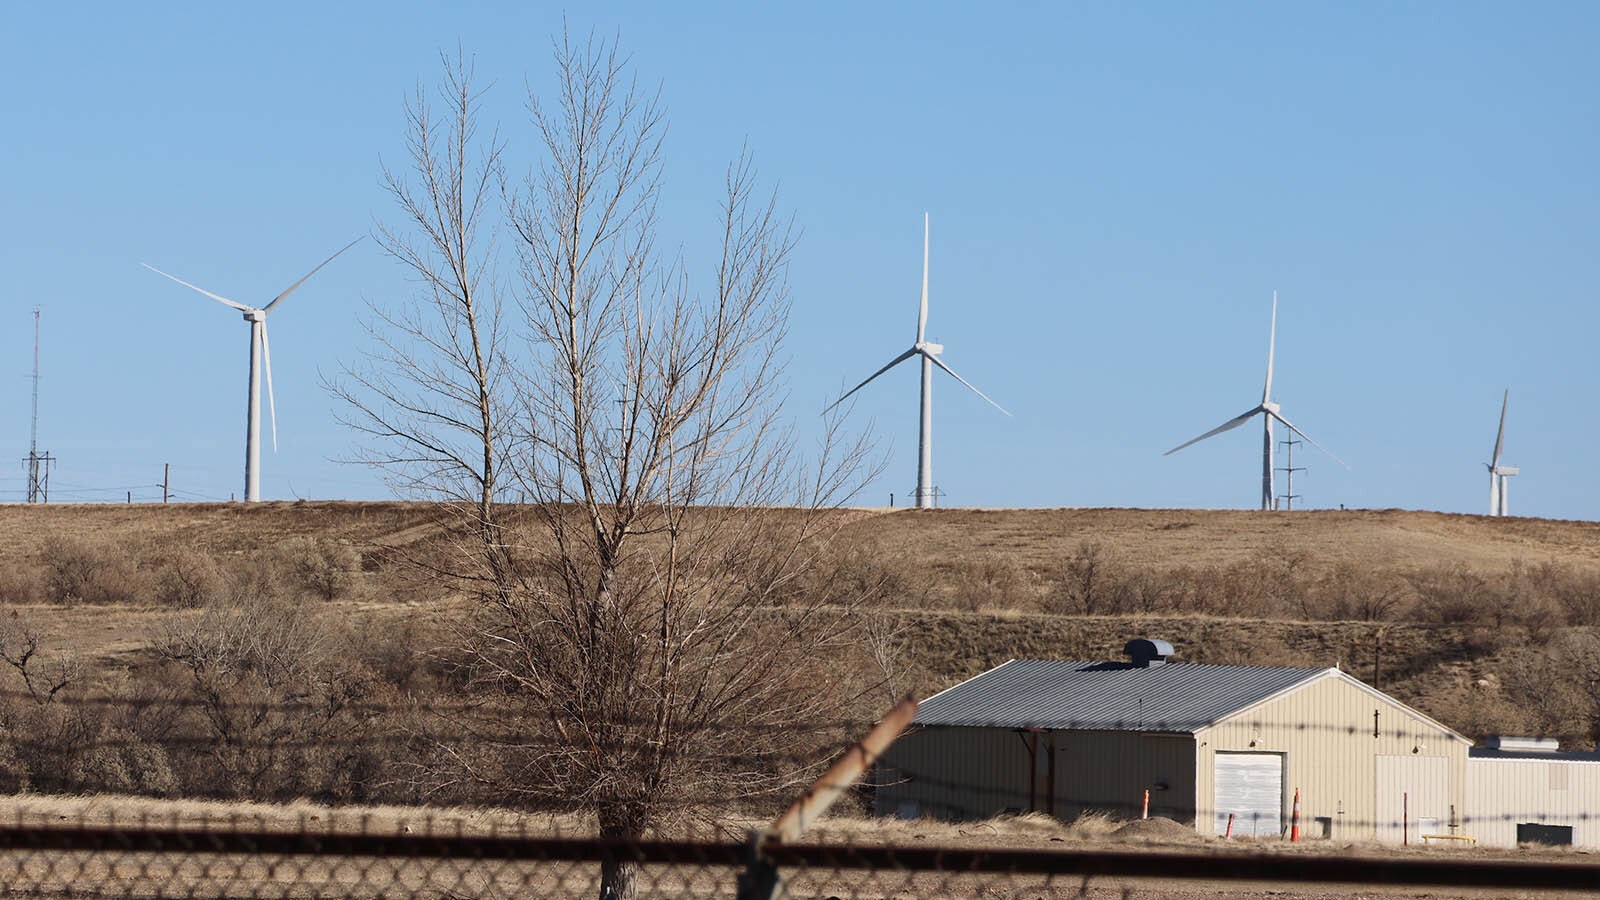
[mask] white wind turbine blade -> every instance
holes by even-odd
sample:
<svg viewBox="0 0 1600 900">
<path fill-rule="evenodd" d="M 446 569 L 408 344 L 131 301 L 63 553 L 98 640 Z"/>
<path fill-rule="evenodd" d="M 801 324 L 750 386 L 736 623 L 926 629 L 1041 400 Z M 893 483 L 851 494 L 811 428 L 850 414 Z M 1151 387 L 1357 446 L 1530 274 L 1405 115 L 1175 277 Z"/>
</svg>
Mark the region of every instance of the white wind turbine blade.
<svg viewBox="0 0 1600 900">
<path fill-rule="evenodd" d="M 1250 417 L 1261 411 L 1261 407 L 1257 407 L 1247 413 L 1240 413 L 1202 435 L 1193 439 L 1186 440 L 1161 456 L 1170 456 L 1187 446 L 1194 444 L 1199 444 L 1208 437 L 1215 437 L 1225 431 L 1232 431 L 1248 421 L 1250 421 Z"/>
<path fill-rule="evenodd" d="M 1268 411 L 1268 415 L 1276 419 L 1292 431 L 1347 469 L 1351 468 L 1334 454 L 1316 442 L 1308 435 L 1291 423 L 1280 414 Z"/>
<path fill-rule="evenodd" d="M 922 278 L 921 300 L 920 304 L 916 338 L 916 343 L 920 345 L 925 342 L 925 331 L 928 314 L 928 276 L 929 254 L 929 217 L 925 211 L 924 256 Z"/>
<path fill-rule="evenodd" d="M 351 242 L 321 263 L 293 284 L 262 309 L 269 312 L 280 302 L 323 267 L 359 242 L 364 239 L 364 235 Z"/>
<path fill-rule="evenodd" d="M 277 452 L 276 422 L 275 415 L 275 401 L 273 391 L 269 346 L 265 316 L 263 315 L 261 322 L 261 338 L 264 373 L 269 403 L 269 412 L 274 452 Z"/>
<path fill-rule="evenodd" d="M 1235 428 L 1243 424 L 1256 414 L 1263 412 L 1260 407 L 1256 407 L 1236 417 L 1213 429 L 1167 451 L 1162 455 L 1169 455 L 1208 438 Z"/>
<path fill-rule="evenodd" d="M 189 283 L 145 263 L 140 264 L 146 268 L 200 293 L 220 302 L 243 312 L 249 312 L 253 308 L 221 296 Z"/>
<path fill-rule="evenodd" d="M 1506 389 L 1503 399 L 1502 410 L 1500 417 L 1496 440 L 1490 464 L 1491 469 L 1498 467 L 1501 457 L 1503 442 L 1505 420 L 1509 397 L 1509 389 Z"/>
<path fill-rule="evenodd" d="M 1269 333 L 1269 356 L 1267 364 L 1266 375 L 1262 401 L 1263 405 L 1270 403 L 1270 398 L 1275 350 L 1275 332 L 1277 301 L 1277 294 L 1274 290 L 1273 295 L 1271 322 Z"/>
<path fill-rule="evenodd" d="M 850 390 L 823 410 L 824 414 L 838 405 L 857 391 L 890 369 L 909 358 L 919 353 L 918 349 L 914 347 L 901 354 Z"/>
<path fill-rule="evenodd" d="M 937 356 L 923 351 L 924 355 L 938 367 L 956 379 L 962 384 L 1006 415 L 1011 416 L 1012 414 L 959 375 Z"/>
</svg>

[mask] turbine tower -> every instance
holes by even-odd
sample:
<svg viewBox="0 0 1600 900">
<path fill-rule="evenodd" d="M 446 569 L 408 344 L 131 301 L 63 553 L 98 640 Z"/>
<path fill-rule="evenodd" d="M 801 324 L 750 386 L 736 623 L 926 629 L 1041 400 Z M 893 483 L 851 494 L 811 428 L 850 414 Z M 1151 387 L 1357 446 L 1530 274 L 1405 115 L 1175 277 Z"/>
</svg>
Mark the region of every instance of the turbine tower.
<svg viewBox="0 0 1600 900">
<path fill-rule="evenodd" d="M 249 368 L 247 407 L 247 428 L 244 500 L 249 503 L 259 500 L 260 444 L 260 392 L 263 369 L 265 374 L 274 450 L 277 446 L 275 416 L 275 409 L 270 368 L 270 352 L 266 327 L 266 316 L 291 293 L 318 271 L 363 238 L 357 238 L 314 268 L 264 306 L 255 308 L 213 293 L 146 264 L 146 268 L 242 312 L 245 321 L 250 324 Z"/>
<path fill-rule="evenodd" d="M 1509 388 L 1504 394 L 1496 440 L 1491 459 L 1487 466 L 1490 476 L 1490 516 L 1509 516 L 1507 499 L 1508 485 L 1507 478 L 1519 474 L 1519 468 L 1500 465 L 1504 437 L 1505 419 L 1509 397 Z"/>
<path fill-rule="evenodd" d="M 918 470 L 915 503 L 916 508 L 928 508 L 934 506 L 934 494 L 931 469 L 932 431 L 932 383 L 934 366 L 942 370 L 1006 415 L 1011 414 L 949 367 L 940 357 L 944 346 L 926 341 L 926 324 L 928 313 L 928 274 L 929 220 L 925 212 L 924 255 L 921 299 L 917 322 L 916 338 L 912 346 L 828 406 L 823 413 L 834 408 L 857 391 L 900 363 L 915 356 L 921 357 L 921 379 Z"/>
<path fill-rule="evenodd" d="M 1343 462 L 1282 416 L 1280 405 L 1271 400 L 1271 392 L 1274 360 L 1277 296 L 1274 290 L 1266 377 L 1261 401 L 1258 405 L 1215 428 L 1167 451 L 1164 455 L 1169 455 L 1218 434 L 1234 429 L 1258 414 L 1263 418 L 1263 453 L 1261 495 L 1261 510 L 1272 510 L 1274 496 L 1273 479 L 1273 454 L 1274 450 L 1273 423 L 1276 420 L 1343 466 Z"/>
</svg>

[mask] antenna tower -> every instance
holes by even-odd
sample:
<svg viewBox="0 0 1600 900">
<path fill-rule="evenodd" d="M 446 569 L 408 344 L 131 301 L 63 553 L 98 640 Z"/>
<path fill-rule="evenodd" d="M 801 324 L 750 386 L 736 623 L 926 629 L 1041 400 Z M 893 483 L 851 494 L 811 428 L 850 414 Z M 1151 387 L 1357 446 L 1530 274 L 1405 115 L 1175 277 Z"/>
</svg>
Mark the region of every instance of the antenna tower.
<svg viewBox="0 0 1600 900">
<path fill-rule="evenodd" d="M 32 384 L 32 406 L 29 454 L 27 460 L 27 503 L 48 502 L 49 467 L 55 460 L 47 453 L 41 455 L 37 449 L 40 372 L 39 362 L 40 324 L 41 309 L 36 306 L 33 311 L 35 322 L 35 333 Z"/>
<path fill-rule="evenodd" d="M 1294 432 L 1291 431 L 1288 439 L 1278 442 L 1284 449 L 1284 457 L 1285 465 L 1276 469 L 1285 473 L 1285 494 L 1279 495 L 1276 507 L 1285 510 L 1291 510 L 1294 500 L 1301 499 L 1301 495 L 1294 494 L 1293 483 L 1294 473 L 1307 471 L 1305 467 L 1295 467 L 1292 460 L 1293 448 L 1303 442 L 1294 438 Z"/>
</svg>

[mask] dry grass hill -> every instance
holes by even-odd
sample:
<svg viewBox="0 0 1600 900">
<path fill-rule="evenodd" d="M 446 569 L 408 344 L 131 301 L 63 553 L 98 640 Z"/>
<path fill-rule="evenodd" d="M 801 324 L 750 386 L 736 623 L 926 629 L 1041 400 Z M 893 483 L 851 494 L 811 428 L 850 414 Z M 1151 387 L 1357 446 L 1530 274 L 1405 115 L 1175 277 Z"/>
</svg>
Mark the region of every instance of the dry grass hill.
<svg viewBox="0 0 1600 900">
<path fill-rule="evenodd" d="M 1185 661 L 1343 666 L 1468 733 L 1517 730 L 1592 742 L 1600 730 L 1600 523 L 1452 515 L 1392 510 L 1287 512 L 1095 509 L 930 511 L 858 509 L 840 512 L 838 533 L 820 552 L 815 578 L 850 584 L 876 619 L 874 649 L 891 691 L 933 692 L 1009 657 L 1114 658 L 1127 637 L 1144 634 L 1171 640 Z M 328 605 L 353 624 L 426 625 L 458 599 L 431 596 L 407 579 L 395 558 L 439 552 L 438 508 L 404 503 L 298 502 L 235 504 L 0 506 L 0 600 L 45 630 L 53 644 L 110 670 L 137 666 L 174 612 L 172 573 L 197 554 L 225 562 L 294 546 L 320 548 L 328 565 L 348 567 L 346 589 L 328 590 Z"/>
</svg>

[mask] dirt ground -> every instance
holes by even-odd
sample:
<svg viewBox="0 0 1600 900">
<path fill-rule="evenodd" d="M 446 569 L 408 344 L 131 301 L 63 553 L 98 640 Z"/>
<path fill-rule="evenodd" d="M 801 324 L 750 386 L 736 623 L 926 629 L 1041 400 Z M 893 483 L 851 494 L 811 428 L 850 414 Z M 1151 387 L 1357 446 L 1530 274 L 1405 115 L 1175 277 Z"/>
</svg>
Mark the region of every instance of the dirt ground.
<svg viewBox="0 0 1600 900">
<path fill-rule="evenodd" d="M 1474 865 L 1499 862 L 1600 867 L 1595 854 L 1542 848 L 1396 847 L 1319 841 L 1302 843 L 1223 841 L 1201 835 L 1189 827 L 1164 818 L 1123 822 L 1092 815 L 1066 826 L 1043 816 L 1032 815 L 969 823 L 903 822 L 888 820 L 824 821 L 806 840 L 852 844 L 1002 850 L 1052 850 L 1151 854 L 1153 869 L 1165 855 L 1237 855 L 1244 869 L 1252 859 L 1290 860 L 1309 857 L 1367 862 L 1460 861 L 1464 872 Z M 1069 898 L 1220 898 L 1224 900 L 1348 900 L 1352 898 L 1429 898 L 1435 900 L 1500 897 L 1594 897 L 1594 892 L 1534 890 L 1502 887 L 1478 888 L 1448 885 L 1358 884 L 1220 879 L 1039 876 L 947 873 L 907 875 L 904 883 L 887 885 L 881 872 L 868 879 L 807 873 L 796 877 L 794 888 L 818 889 L 815 896 L 911 898 L 925 896 L 988 898 Z M 1600 868 L 1590 876 L 1600 890 Z"/>
</svg>

